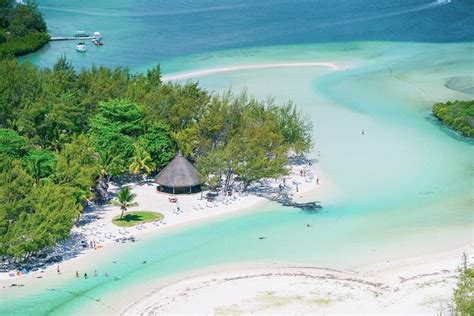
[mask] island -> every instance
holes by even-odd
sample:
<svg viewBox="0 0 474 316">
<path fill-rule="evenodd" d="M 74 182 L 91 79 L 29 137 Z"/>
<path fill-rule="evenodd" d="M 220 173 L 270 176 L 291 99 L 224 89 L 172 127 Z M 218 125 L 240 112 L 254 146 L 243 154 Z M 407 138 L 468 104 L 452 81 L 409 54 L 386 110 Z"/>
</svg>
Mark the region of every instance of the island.
<svg viewBox="0 0 474 316">
<path fill-rule="evenodd" d="M 37 3 L 29 1 L 25 3 L 21 1 L 7 0 L 2 0 L 0 3 L 0 57 L 13 56 L 21 56 L 35 51 L 39 49 L 49 42 L 50 38 L 47 29 L 46 24 L 41 13 L 37 10 Z"/>
<path fill-rule="evenodd" d="M 461 101 L 457 100 L 455 101 L 449 101 L 445 103 L 437 103 L 433 105 L 433 115 L 437 118 L 444 124 L 449 127 L 466 137 L 473 138 L 474 136 L 474 100 L 466 101 Z"/>
</svg>

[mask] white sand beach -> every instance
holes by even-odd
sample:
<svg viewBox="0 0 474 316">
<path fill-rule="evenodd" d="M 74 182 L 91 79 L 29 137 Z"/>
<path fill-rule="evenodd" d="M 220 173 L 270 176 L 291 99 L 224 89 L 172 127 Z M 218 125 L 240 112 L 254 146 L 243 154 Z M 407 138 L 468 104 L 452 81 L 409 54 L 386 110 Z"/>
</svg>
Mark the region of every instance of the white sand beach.
<svg viewBox="0 0 474 316">
<path fill-rule="evenodd" d="M 444 253 L 420 257 L 344 271 L 317 267 L 290 267 L 245 268 L 215 271 L 211 273 L 207 272 L 160 287 L 143 296 L 141 300 L 123 309 L 121 314 L 132 315 L 147 315 L 188 313 L 191 305 L 193 313 L 200 314 L 234 315 L 239 314 L 312 314 L 343 313 L 357 314 L 374 313 L 401 313 L 434 314 L 445 313 L 450 310 L 453 288 L 456 284 L 457 268 L 461 261 L 462 252 L 469 253 L 472 260 L 473 246 L 469 246 Z"/>
<path fill-rule="evenodd" d="M 174 195 L 158 192 L 153 178 L 149 178 L 139 182 L 134 182 L 118 185 L 112 183 L 109 191 L 113 194 L 118 191 L 121 187 L 128 186 L 136 196 L 137 206 L 130 208 L 129 211 L 153 211 L 162 213 L 165 218 L 161 221 L 151 222 L 125 228 L 119 227 L 112 223 L 112 218 L 120 214 L 119 208 L 110 204 L 103 206 L 94 206 L 85 212 L 79 222 L 73 227 L 70 238 L 57 247 L 57 254 L 62 256 L 64 260 L 56 264 L 52 264 L 40 270 L 26 274 L 19 273 L 15 271 L 0 273 L 0 287 L 9 286 L 12 282 L 26 284 L 31 280 L 42 283 L 35 279 L 40 275 L 42 280 L 46 280 L 50 277 L 57 278 L 57 267 L 59 266 L 62 273 L 71 276 L 78 270 L 82 271 L 89 270 L 94 264 L 94 257 L 99 253 L 104 255 L 104 249 L 126 246 L 131 246 L 130 238 L 139 241 L 176 228 L 206 220 L 228 215 L 251 210 L 256 206 L 279 194 L 279 186 L 284 179 L 272 180 L 267 180 L 250 188 L 248 192 L 238 193 L 228 197 L 219 196 L 214 202 L 208 202 L 205 198 L 206 192 L 182 195 Z M 303 201 L 309 196 L 322 195 L 331 190 L 331 183 L 324 178 L 322 170 L 316 165 L 310 165 L 304 163 L 290 165 L 288 174 L 285 178 L 286 187 L 285 191 L 294 202 Z M 81 248 L 80 241 L 87 241 L 88 246 L 92 242 L 94 247 Z M 168 200 L 172 197 L 177 197 L 177 202 L 173 203 Z M 304 176 L 300 175 L 304 170 Z"/>
</svg>

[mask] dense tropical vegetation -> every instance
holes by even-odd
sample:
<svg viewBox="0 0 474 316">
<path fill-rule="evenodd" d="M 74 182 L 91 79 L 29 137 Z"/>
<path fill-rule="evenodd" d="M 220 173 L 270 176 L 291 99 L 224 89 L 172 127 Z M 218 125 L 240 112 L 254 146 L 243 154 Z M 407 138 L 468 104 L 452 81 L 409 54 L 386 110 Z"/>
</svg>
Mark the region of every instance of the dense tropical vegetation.
<svg viewBox="0 0 474 316">
<path fill-rule="evenodd" d="M 37 50 L 49 42 L 49 36 L 47 32 L 46 24 L 41 14 L 37 9 L 36 3 L 32 1 L 28 1 L 24 3 L 19 3 L 14 0 L 0 0 L 0 57 L 11 56 L 20 56 Z"/>
<path fill-rule="evenodd" d="M 433 105 L 433 114 L 442 122 L 460 133 L 465 136 L 470 137 L 474 137 L 474 99 L 469 101 L 449 101 L 445 103 L 437 103 Z"/>
<path fill-rule="evenodd" d="M 296 109 L 292 102 L 278 108 L 271 100 L 260 102 L 243 93 L 237 96 L 228 93 L 223 96 L 212 95 L 191 81 L 185 84 L 162 83 L 159 66 L 151 69 L 144 74 L 131 74 L 127 68 L 92 67 L 77 72 L 65 58 L 60 58 L 52 69 L 40 69 L 28 63 L 19 64 L 13 57 L 35 50 L 48 41 L 46 25 L 34 2 L 19 3 L 13 0 L 0 0 L 0 257 L 23 261 L 43 248 L 53 245 L 66 237 L 87 203 L 93 199 L 106 199 L 109 180 L 133 174 L 150 174 L 158 171 L 170 161 L 179 149 L 198 166 L 205 182 L 230 190 L 238 178 L 245 188 L 254 182 L 266 177 L 276 177 L 284 174 L 289 152 L 304 153 L 312 147 L 311 125 Z M 119 205 L 123 213 L 132 205 L 134 196 L 127 187 L 118 193 L 114 204 Z"/>
<path fill-rule="evenodd" d="M 135 174 L 153 174 L 160 170 L 173 158 L 178 149 L 198 167 L 206 183 L 230 190 L 238 183 L 244 189 L 263 178 L 285 175 L 289 153 L 305 153 L 312 147 L 311 123 L 302 116 L 291 102 L 282 106 L 276 106 L 272 100 L 259 101 L 243 93 L 236 96 L 229 92 L 221 96 L 211 94 L 192 82 L 184 84 L 162 83 L 160 69 L 156 67 L 143 74 L 133 74 L 126 68 L 93 67 L 76 71 L 63 57 L 50 69 L 43 69 L 8 58 L 0 61 L 0 256 L 24 260 L 39 250 L 64 239 L 87 203 L 95 198 L 107 198 L 106 192 L 109 180 Z"/>
<path fill-rule="evenodd" d="M 454 291 L 454 312 L 458 315 L 474 315 L 474 268 L 468 264 L 466 254 L 463 254 L 463 261 L 461 267 L 459 267 L 459 276 L 457 286 Z"/>
</svg>

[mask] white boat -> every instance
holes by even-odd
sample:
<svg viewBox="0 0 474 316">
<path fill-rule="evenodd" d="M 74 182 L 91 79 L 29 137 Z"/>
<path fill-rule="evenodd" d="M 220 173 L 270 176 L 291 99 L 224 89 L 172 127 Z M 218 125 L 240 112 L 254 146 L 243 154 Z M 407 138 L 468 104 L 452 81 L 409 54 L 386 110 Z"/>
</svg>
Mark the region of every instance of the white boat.
<svg viewBox="0 0 474 316">
<path fill-rule="evenodd" d="M 96 41 L 100 41 L 102 40 L 102 36 L 100 32 L 94 32 L 93 37 Z"/>
<path fill-rule="evenodd" d="M 76 31 L 75 35 L 73 36 L 78 37 L 89 37 L 89 33 L 88 35 L 85 31 Z"/>
<path fill-rule="evenodd" d="M 84 42 L 81 42 L 77 44 L 76 47 L 76 51 L 81 52 L 86 52 L 87 50 L 87 48 Z"/>
</svg>

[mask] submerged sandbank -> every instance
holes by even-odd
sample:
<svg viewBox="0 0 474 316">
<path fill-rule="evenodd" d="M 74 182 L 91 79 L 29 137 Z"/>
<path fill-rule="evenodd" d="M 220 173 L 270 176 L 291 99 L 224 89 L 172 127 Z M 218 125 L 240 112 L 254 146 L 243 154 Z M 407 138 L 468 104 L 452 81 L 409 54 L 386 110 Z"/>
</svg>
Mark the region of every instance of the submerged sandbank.
<svg viewBox="0 0 474 316">
<path fill-rule="evenodd" d="M 202 70 L 186 72 L 162 77 L 162 81 L 172 81 L 188 79 L 222 73 L 239 71 L 244 70 L 253 70 L 275 68 L 311 67 L 323 67 L 328 68 L 332 70 L 340 70 L 345 68 L 348 66 L 341 63 L 327 62 L 306 62 L 278 63 L 267 63 L 233 66 L 214 68 Z"/>
</svg>

